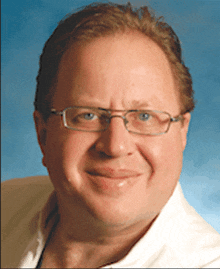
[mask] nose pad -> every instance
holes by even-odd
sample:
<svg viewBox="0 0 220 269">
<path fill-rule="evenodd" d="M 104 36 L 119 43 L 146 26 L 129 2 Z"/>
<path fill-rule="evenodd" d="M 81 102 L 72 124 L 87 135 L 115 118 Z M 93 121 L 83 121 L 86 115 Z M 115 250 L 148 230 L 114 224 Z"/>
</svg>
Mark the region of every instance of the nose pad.
<svg viewBox="0 0 220 269">
<path fill-rule="evenodd" d="M 131 140 L 130 135 L 126 128 L 127 121 L 125 117 L 120 115 L 113 115 L 108 119 L 109 123 L 109 125 L 107 129 L 101 135 L 96 143 L 95 149 L 99 152 L 101 152 L 106 154 L 107 156 L 112 157 L 118 157 L 132 154 L 134 150 L 134 146 Z M 115 122 L 111 124 L 111 119 L 117 117 L 122 118 L 124 122 L 124 129 L 120 122 Z"/>
<path fill-rule="evenodd" d="M 109 119 L 109 125 L 110 123 L 112 118 L 117 117 L 122 118 L 124 122 L 125 127 L 126 129 L 126 125 L 128 122 L 125 116 L 119 115 L 112 115 Z"/>
</svg>

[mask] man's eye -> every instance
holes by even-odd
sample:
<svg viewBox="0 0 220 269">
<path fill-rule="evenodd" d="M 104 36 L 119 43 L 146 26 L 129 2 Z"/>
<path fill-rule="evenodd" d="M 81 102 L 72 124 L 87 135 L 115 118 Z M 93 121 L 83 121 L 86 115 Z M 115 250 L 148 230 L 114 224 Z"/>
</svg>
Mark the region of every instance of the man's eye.
<svg viewBox="0 0 220 269">
<path fill-rule="evenodd" d="M 97 116 L 93 113 L 84 113 L 80 115 L 80 118 L 87 120 L 93 120 L 97 118 Z"/>
<path fill-rule="evenodd" d="M 138 117 L 141 121 L 148 121 L 150 119 L 151 115 L 147 113 L 140 113 Z"/>
</svg>

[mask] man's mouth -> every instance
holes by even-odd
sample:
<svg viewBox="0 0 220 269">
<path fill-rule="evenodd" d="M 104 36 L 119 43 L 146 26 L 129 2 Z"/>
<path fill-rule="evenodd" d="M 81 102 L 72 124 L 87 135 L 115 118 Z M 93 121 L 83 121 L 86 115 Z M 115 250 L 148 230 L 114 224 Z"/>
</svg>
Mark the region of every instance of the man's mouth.
<svg viewBox="0 0 220 269">
<path fill-rule="evenodd" d="M 88 172 L 90 175 L 104 177 L 114 179 L 123 179 L 140 176 L 141 173 L 137 171 L 128 169 L 121 169 L 117 170 L 107 167 L 103 167 L 105 168 L 96 168 L 88 171 Z"/>
<path fill-rule="evenodd" d="M 142 174 L 138 171 L 129 169 L 116 169 L 118 170 L 108 167 L 98 167 L 100 168 L 88 169 L 87 173 L 92 184 L 95 188 L 97 190 L 102 193 L 109 194 L 109 195 L 114 193 L 115 194 L 123 193 L 134 185 Z"/>
</svg>

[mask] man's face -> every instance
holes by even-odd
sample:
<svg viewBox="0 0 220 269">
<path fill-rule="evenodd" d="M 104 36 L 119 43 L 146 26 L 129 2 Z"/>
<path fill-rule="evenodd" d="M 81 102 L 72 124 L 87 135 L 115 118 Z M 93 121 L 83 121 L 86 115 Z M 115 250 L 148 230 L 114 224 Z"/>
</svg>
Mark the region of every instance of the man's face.
<svg viewBox="0 0 220 269">
<path fill-rule="evenodd" d="M 157 215 L 170 197 L 178 181 L 182 166 L 182 154 L 185 147 L 187 131 L 190 115 L 185 113 L 184 125 L 180 122 L 172 123 L 167 134 L 155 136 L 149 136 L 130 133 L 125 129 L 123 119 L 118 117 L 112 118 L 109 128 L 103 132 L 86 132 L 70 130 L 64 127 L 61 116 L 51 115 L 46 124 L 41 123 L 39 114 L 35 113 L 38 129 L 38 133 L 40 137 L 43 129 L 47 132 L 45 140 L 40 142 L 44 156 L 44 160 L 61 203 L 72 210 L 71 205 L 76 204 L 97 220 L 109 224 L 135 223 L 144 219 L 151 219 Z M 179 115 L 180 111 L 179 99 L 169 63 L 161 49 L 149 39 L 139 34 L 129 34 L 120 36 L 100 38 L 82 47 L 72 47 L 64 55 L 60 64 L 57 80 L 56 91 L 52 103 L 53 108 L 59 111 L 71 106 L 87 106 L 118 110 L 141 109 L 146 109 L 164 111 L 175 117 Z"/>
</svg>

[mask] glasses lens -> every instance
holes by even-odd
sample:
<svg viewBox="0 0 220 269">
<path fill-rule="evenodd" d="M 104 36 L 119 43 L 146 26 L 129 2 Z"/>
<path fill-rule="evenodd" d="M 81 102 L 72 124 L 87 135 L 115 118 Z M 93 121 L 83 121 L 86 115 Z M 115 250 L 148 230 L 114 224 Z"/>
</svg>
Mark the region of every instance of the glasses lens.
<svg viewBox="0 0 220 269">
<path fill-rule="evenodd" d="M 86 108 L 68 108 L 65 112 L 65 124 L 68 128 L 76 130 L 93 131 L 100 131 L 105 129 L 108 123 L 107 120 L 108 120 L 107 113 L 98 109 L 90 108 L 84 107 Z"/>
<path fill-rule="evenodd" d="M 144 110 L 142 111 L 136 111 L 127 113 L 126 118 L 128 122 L 126 126 L 129 131 L 136 133 L 152 135 L 162 134 L 166 132 L 168 130 L 170 122 L 170 117 L 168 114 L 161 112 L 157 112 Z"/>
</svg>

